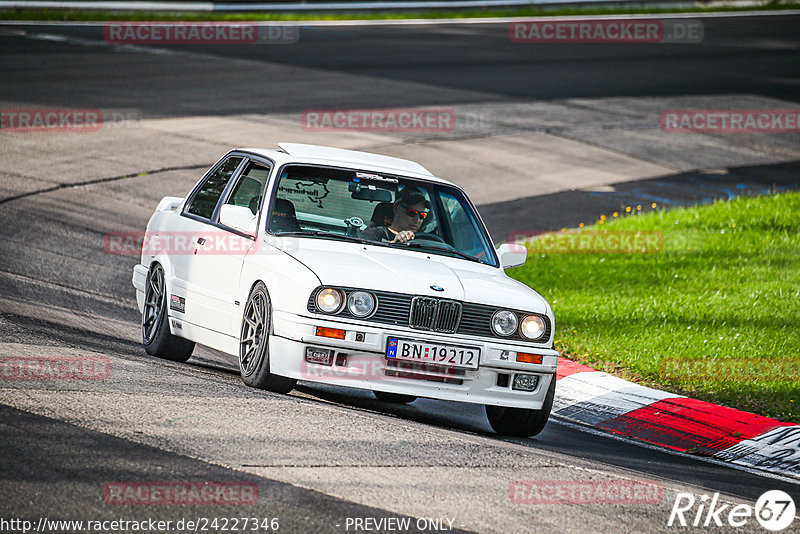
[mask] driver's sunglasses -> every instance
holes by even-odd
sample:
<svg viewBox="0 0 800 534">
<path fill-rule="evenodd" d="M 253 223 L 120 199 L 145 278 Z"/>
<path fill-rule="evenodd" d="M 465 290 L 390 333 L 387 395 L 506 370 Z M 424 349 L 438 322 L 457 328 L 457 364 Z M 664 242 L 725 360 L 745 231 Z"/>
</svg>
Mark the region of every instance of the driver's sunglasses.
<svg viewBox="0 0 800 534">
<path fill-rule="evenodd" d="M 420 211 L 412 208 L 406 207 L 406 213 L 408 217 L 418 217 L 422 220 L 423 220 L 428 216 L 428 212 L 426 211 Z"/>
</svg>

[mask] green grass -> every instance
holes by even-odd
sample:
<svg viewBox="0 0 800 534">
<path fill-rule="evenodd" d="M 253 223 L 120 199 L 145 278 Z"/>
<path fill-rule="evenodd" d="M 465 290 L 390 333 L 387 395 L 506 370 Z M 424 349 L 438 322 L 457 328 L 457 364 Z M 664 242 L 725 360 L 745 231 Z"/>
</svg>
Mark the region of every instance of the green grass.
<svg viewBox="0 0 800 534">
<path fill-rule="evenodd" d="M 207 13 L 175 12 L 146 12 L 46 9 L 12 9 L 0 10 L 0 20 L 49 21 L 112 21 L 116 20 L 135 21 L 139 20 L 156 21 L 299 21 L 328 20 L 368 20 L 438 18 L 480 18 L 628 14 L 655 14 L 777 10 L 800 9 L 800 3 L 796 2 L 784 3 L 775 1 L 756 6 L 722 6 L 724 5 L 666 8 L 630 7 L 585 8 L 568 7 L 560 8 L 527 7 L 515 9 L 433 10 L 411 11 L 351 12 L 319 12 L 313 13 L 293 12 Z"/>
<path fill-rule="evenodd" d="M 788 421 L 800 422 L 800 212 L 800 193 L 745 198 L 689 208 L 656 211 L 614 218 L 610 213 L 605 220 L 581 231 L 661 232 L 664 247 L 658 253 L 539 253 L 545 249 L 533 247 L 526 265 L 508 271 L 510 275 L 538 290 L 552 305 L 556 319 L 556 348 L 568 357 L 643 384 Z"/>
</svg>

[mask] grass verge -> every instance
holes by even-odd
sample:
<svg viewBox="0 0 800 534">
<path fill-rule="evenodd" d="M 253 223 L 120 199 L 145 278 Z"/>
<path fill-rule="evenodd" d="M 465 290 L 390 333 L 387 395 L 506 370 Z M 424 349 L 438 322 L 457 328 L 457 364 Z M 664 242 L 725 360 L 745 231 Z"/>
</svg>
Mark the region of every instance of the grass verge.
<svg viewBox="0 0 800 534">
<path fill-rule="evenodd" d="M 762 5 L 750 6 L 728 6 L 722 5 L 667 8 L 629 7 L 585 8 L 571 7 L 555 8 L 529 7 L 510 9 L 439 10 L 360 12 L 317 12 L 313 13 L 297 12 L 198 13 L 194 12 L 158 12 L 40 9 L 10 9 L 0 10 L 0 20 L 15 21 L 191 21 L 308 21 L 331 20 L 381 20 L 526 17 L 550 17 L 584 15 L 655 14 L 688 13 L 741 12 L 769 10 L 800 10 L 800 2 L 785 3 L 769 2 Z"/>
<path fill-rule="evenodd" d="M 525 265 L 508 271 L 511 276 L 538 290 L 552 305 L 556 319 L 556 348 L 569 358 L 650 386 L 792 422 L 800 422 L 800 192 L 768 196 L 744 197 L 703 206 L 617 217 L 610 215 L 580 230 L 577 240 L 569 232 L 539 237 L 529 244 L 529 259 Z M 619 242 L 630 243 L 639 232 L 637 249 L 649 253 L 624 252 Z"/>
</svg>

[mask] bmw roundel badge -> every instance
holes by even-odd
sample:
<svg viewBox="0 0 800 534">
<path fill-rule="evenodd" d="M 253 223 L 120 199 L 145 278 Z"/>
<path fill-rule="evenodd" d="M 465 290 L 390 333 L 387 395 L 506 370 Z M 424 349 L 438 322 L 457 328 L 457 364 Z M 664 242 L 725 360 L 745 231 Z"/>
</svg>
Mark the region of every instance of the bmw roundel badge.
<svg viewBox="0 0 800 534">
<path fill-rule="evenodd" d="M 430 288 L 435 291 L 440 292 L 444 291 L 444 288 L 440 286 L 436 285 L 431 285 Z"/>
</svg>

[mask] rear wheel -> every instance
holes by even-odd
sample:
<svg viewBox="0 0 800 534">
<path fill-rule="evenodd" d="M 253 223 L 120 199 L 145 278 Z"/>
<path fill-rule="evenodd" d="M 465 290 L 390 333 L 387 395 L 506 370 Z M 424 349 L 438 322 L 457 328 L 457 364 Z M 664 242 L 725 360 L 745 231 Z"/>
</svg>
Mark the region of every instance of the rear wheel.
<svg viewBox="0 0 800 534">
<path fill-rule="evenodd" d="M 293 389 L 297 380 L 270 374 L 269 355 L 269 338 L 271 326 L 271 307 L 268 293 L 264 284 L 259 282 L 252 290 L 245 307 L 240 337 L 239 358 L 239 366 L 242 379 L 246 385 L 279 393 L 287 393 Z"/>
<path fill-rule="evenodd" d="M 378 391 L 373 391 L 373 395 L 380 401 L 402 404 L 410 403 L 418 398 L 414 396 Z"/>
<path fill-rule="evenodd" d="M 142 342 L 146 352 L 150 355 L 177 362 L 186 362 L 191 356 L 195 343 L 171 334 L 168 323 L 167 295 L 163 269 L 159 264 L 155 264 L 148 273 L 145 291 L 145 301 L 142 313 Z"/>
<path fill-rule="evenodd" d="M 556 381 L 553 375 L 542 408 L 538 410 L 485 405 L 487 417 L 491 426 L 498 434 L 519 437 L 531 437 L 540 433 L 544 428 L 549 418 L 554 397 Z"/>
</svg>

